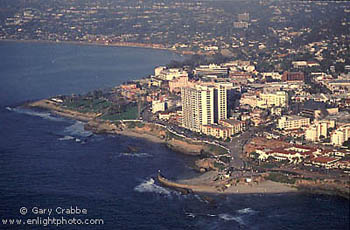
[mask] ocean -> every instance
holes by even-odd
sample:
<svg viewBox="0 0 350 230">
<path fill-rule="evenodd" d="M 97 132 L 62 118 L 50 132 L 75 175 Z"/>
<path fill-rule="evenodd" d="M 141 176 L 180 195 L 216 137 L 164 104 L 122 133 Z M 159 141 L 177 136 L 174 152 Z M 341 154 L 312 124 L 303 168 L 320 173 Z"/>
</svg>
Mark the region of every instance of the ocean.
<svg viewBox="0 0 350 230">
<path fill-rule="evenodd" d="M 31 110 L 18 108 L 24 102 L 57 95 L 80 94 L 96 89 L 109 88 L 132 79 L 138 79 L 152 74 L 155 66 L 167 64 L 172 60 L 183 60 L 182 56 L 166 51 L 137 48 L 90 46 L 85 46 L 66 44 L 51 44 L 8 42 L 0 42 L 0 224 L 0 229 L 56 229 L 56 225 L 60 222 L 59 229 L 229 229 L 349 229 L 349 201 L 338 197 L 298 193 L 294 194 L 214 196 L 215 204 L 210 204 L 194 194 L 184 195 L 159 185 L 155 179 L 159 169 L 170 179 L 186 178 L 198 174 L 190 168 L 194 158 L 171 151 L 161 144 L 155 144 L 142 139 L 110 135 L 95 135 L 83 129 L 84 123 L 56 116 L 46 111 Z M 133 154 L 127 153 L 130 145 L 140 148 L 140 153 Z"/>
</svg>

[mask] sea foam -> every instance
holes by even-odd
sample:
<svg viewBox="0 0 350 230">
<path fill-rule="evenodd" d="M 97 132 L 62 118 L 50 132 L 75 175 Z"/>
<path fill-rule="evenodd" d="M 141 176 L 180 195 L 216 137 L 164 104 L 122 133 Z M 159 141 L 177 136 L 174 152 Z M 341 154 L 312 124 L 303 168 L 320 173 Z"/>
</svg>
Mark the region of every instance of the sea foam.
<svg viewBox="0 0 350 230">
<path fill-rule="evenodd" d="M 195 218 L 197 216 L 193 213 L 188 213 L 190 212 L 186 213 L 185 212 L 186 216 L 193 218 Z"/>
<path fill-rule="evenodd" d="M 251 215 L 256 213 L 257 211 L 254 210 L 250 208 L 246 208 L 238 210 L 237 209 L 237 213 L 242 214 L 246 214 Z"/>
<path fill-rule="evenodd" d="M 171 195 L 171 192 L 168 190 L 160 186 L 156 185 L 154 179 L 152 178 L 148 179 L 150 180 L 146 180 L 134 188 L 135 191 L 140 192 L 147 192 L 160 194 L 165 195 Z"/>
<path fill-rule="evenodd" d="M 152 157 L 152 155 L 148 153 L 132 153 L 122 152 L 124 153 L 119 153 L 119 157 L 134 157 L 143 158 Z"/>
<path fill-rule="evenodd" d="M 70 136 L 66 136 L 59 138 L 60 141 L 64 141 L 76 139 L 74 137 Z"/>
<path fill-rule="evenodd" d="M 6 107 L 7 110 L 10 111 L 22 114 L 24 114 L 32 116 L 36 116 L 40 117 L 44 119 L 55 121 L 61 121 L 64 119 L 62 118 L 53 116 L 51 113 L 47 112 L 39 112 L 27 109 L 20 108 L 16 108 Z"/>
<path fill-rule="evenodd" d="M 243 220 L 242 217 L 237 216 L 233 216 L 229 214 L 225 213 L 221 214 L 219 214 L 218 217 L 223 220 L 228 221 L 235 221 L 240 224 L 242 225 L 246 225 L 245 224 Z"/>
<path fill-rule="evenodd" d="M 88 137 L 92 135 L 93 135 L 93 133 L 89 131 L 86 131 L 84 128 L 85 123 L 80 121 L 76 121 L 73 125 L 70 126 L 65 128 L 64 132 L 69 134 L 73 136 Z"/>
</svg>

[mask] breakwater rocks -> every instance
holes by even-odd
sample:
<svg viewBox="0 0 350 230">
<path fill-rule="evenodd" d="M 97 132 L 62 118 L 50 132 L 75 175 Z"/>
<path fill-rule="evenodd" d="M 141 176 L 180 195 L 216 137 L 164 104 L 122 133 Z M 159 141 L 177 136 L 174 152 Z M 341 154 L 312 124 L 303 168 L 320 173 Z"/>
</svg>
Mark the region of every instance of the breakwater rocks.
<svg viewBox="0 0 350 230">
<path fill-rule="evenodd" d="M 162 176 L 160 172 L 158 172 L 158 177 L 157 175 L 158 180 L 163 186 L 171 188 L 180 192 L 183 194 L 186 194 L 193 193 L 191 186 L 183 184 L 178 184 L 180 183 L 173 182 L 167 179 L 163 176 Z"/>
<path fill-rule="evenodd" d="M 178 183 L 171 181 L 167 179 L 158 171 L 158 175 L 157 178 L 158 180 L 163 186 L 168 187 L 175 190 L 180 192 L 183 194 L 190 194 L 195 193 L 194 190 L 198 189 L 199 186 L 183 184 Z M 200 196 L 200 198 L 206 202 L 212 205 L 215 205 L 215 200 L 211 197 L 202 193 L 198 195 Z"/>
</svg>

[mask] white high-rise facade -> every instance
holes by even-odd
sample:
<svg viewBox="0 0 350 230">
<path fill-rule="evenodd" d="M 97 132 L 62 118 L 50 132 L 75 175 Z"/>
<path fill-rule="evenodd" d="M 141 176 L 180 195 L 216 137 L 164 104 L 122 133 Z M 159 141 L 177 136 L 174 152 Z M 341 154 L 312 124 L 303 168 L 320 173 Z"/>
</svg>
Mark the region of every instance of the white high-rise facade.
<svg viewBox="0 0 350 230">
<path fill-rule="evenodd" d="M 215 123 L 219 123 L 217 122 L 221 120 L 227 119 L 227 89 L 225 85 L 219 85 L 221 84 L 217 85 L 214 92 L 215 92 L 214 97 L 215 95 L 214 102 L 216 104 L 214 109 L 217 111 L 214 115 L 214 118 Z"/>
<path fill-rule="evenodd" d="M 181 89 L 182 105 L 182 111 L 183 115 L 182 122 L 182 126 L 189 129 L 193 131 L 200 132 L 201 130 L 201 125 L 205 125 L 217 123 L 220 120 L 227 118 L 227 94 L 225 86 L 215 85 L 203 86 L 205 85 L 197 85 L 194 87 L 185 87 Z"/>
</svg>

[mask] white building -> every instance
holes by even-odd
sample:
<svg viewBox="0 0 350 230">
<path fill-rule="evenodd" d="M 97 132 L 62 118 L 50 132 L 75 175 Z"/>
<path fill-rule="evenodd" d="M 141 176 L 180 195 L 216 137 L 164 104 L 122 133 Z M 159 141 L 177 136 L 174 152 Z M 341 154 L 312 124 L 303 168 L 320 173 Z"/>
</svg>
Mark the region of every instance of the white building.
<svg viewBox="0 0 350 230">
<path fill-rule="evenodd" d="M 181 88 L 182 107 L 183 117 L 182 122 L 182 126 L 191 130 L 194 131 L 200 132 L 202 125 L 208 125 L 216 123 L 220 120 L 227 119 L 227 91 L 225 86 L 219 84 L 215 85 L 211 85 L 207 86 L 201 85 L 197 85 L 193 87 L 187 87 Z"/>
<path fill-rule="evenodd" d="M 241 96 L 240 103 L 242 105 L 249 105 L 253 108 L 255 108 L 257 105 L 258 99 L 257 95 L 249 93 L 245 93 Z"/>
<path fill-rule="evenodd" d="M 340 127 L 331 134 L 331 142 L 333 145 L 340 146 L 346 141 L 350 138 L 350 124 L 348 124 L 341 127 Z"/>
<path fill-rule="evenodd" d="M 152 113 L 162 112 L 166 110 L 167 104 L 167 103 L 163 101 L 155 100 L 156 101 L 152 101 Z"/>
<path fill-rule="evenodd" d="M 281 117 L 278 121 L 278 128 L 288 130 L 297 129 L 311 125 L 310 124 L 310 118 L 303 117 L 294 115 L 290 116 L 285 116 Z"/>
<path fill-rule="evenodd" d="M 288 105 L 289 97 L 287 92 L 283 91 L 275 91 L 277 92 L 266 93 L 262 93 L 258 96 L 255 94 L 247 93 L 243 94 L 240 100 L 240 104 L 243 104 L 241 105 L 247 104 L 254 108 L 257 107 L 261 108 L 282 107 L 287 107 Z"/>
<path fill-rule="evenodd" d="M 276 72 L 264 72 L 260 74 L 265 78 L 268 77 L 271 77 L 272 79 L 281 80 L 282 76 L 280 73 Z"/>
<path fill-rule="evenodd" d="M 333 120 L 320 120 L 322 121 L 317 121 L 306 130 L 305 135 L 305 139 L 309 141 L 319 141 L 321 137 L 326 138 L 328 137 L 328 129 L 336 127 L 335 126 L 335 121 Z"/>
<path fill-rule="evenodd" d="M 155 76 L 159 76 L 162 71 L 166 69 L 166 67 L 164 66 L 160 66 L 156 67 L 154 71 L 155 75 Z"/>
<path fill-rule="evenodd" d="M 207 65 L 200 65 L 200 66 L 195 68 L 194 70 L 194 74 L 197 75 L 227 75 L 229 70 L 228 67 L 226 67 L 214 64 L 211 64 Z"/>
<path fill-rule="evenodd" d="M 278 92 L 270 93 L 261 93 L 260 96 L 260 103 L 257 104 L 262 105 L 266 105 L 267 108 L 274 107 L 272 106 L 281 107 L 287 107 L 289 98 L 287 93 L 284 91 L 276 91 Z"/>
<path fill-rule="evenodd" d="M 313 141 L 314 142 L 319 140 L 319 136 L 317 128 L 317 125 L 313 124 L 315 125 L 311 125 L 305 132 L 305 139 L 309 141 Z"/>
<path fill-rule="evenodd" d="M 183 76 L 188 77 L 188 73 L 184 70 L 181 68 L 169 68 L 169 69 L 165 67 L 160 66 L 162 67 L 156 67 L 155 70 L 155 76 L 160 79 L 165 80 L 171 81 L 172 80 Z"/>
</svg>

